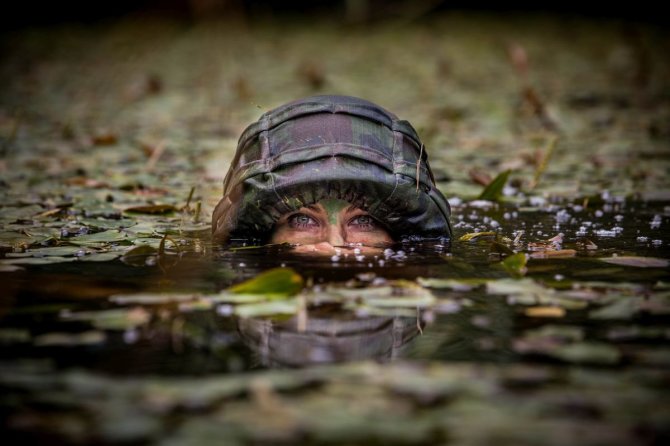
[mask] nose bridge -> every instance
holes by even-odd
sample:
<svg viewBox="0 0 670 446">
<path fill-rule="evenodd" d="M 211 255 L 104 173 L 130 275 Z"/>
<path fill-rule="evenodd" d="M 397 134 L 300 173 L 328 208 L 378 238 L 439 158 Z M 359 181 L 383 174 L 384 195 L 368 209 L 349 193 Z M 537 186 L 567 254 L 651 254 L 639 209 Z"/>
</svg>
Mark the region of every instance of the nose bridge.
<svg viewBox="0 0 670 446">
<path fill-rule="evenodd" d="M 345 235 L 343 232 L 343 230 L 339 224 L 330 223 L 328 226 L 328 242 L 333 246 L 341 246 L 345 244 Z"/>
</svg>

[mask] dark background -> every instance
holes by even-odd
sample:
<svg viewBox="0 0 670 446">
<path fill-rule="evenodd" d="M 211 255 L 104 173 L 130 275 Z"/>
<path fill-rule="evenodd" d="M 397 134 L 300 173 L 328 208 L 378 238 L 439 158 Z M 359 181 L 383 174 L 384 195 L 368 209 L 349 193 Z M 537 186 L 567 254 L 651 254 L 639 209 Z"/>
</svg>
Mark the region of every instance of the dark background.
<svg viewBox="0 0 670 446">
<path fill-rule="evenodd" d="M 181 20 L 205 20 L 211 18 L 235 18 L 247 21 L 277 19 L 287 16 L 316 16 L 348 22 L 366 23 L 410 16 L 418 20 L 431 13 L 441 11 L 482 11 L 500 13 L 544 13 L 595 18 L 631 20 L 667 26 L 669 21 L 668 16 L 662 10 L 661 3 L 648 1 L 602 3 L 578 1 L 547 2 L 537 1 L 481 1 L 477 2 L 438 0 L 336 0 L 323 1 L 303 0 L 122 0 L 72 1 L 34 0 L 11 3 L 11 12 L 6 7 L 3 22 L 3 29 L 11 29 L 52 24 L 102 21 L 130 15 L 159 15 Z"/>
</svg>

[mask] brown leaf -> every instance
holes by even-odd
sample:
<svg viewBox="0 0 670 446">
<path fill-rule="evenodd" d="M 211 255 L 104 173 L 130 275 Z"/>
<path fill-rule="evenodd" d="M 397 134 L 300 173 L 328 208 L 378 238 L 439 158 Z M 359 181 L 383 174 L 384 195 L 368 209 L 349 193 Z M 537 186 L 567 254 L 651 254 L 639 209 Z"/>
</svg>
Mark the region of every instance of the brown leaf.
<svg viewBox="0 0 670 446">
<path fill-rule="evenodd" d="M 111 132 L 102 132 L 97 134 L 92 137 L 92 144 L 98 146 L 104 146 L 115 145 L 118 141 L 117 135 Z"/>
<path fill-rule="evenodd" d="M 526 316 L 533 317 L 556 318 L 561 318 L 565 316 L 566 312 L 564 308 L 552 306 L 537 306 L 531 307 L 525 309 L 524 313 Z"/>
<path fill-rule="evenodd" d="M 561 250 L 552 250 L 536 251 L 529 254 L 531 258 L 539 259 L 544 258 L 563 258 L 574 257 L 576 254 L 576 250 L 570 249 L 565 249 Z"/>
<path fill-rule="evenodd" d="M 486 186 L 491 183 L 492 177 L 487 173 L 477 168 L 472 168 L 468 173 L 472 181 L 483 186 Z"/>
</svg>

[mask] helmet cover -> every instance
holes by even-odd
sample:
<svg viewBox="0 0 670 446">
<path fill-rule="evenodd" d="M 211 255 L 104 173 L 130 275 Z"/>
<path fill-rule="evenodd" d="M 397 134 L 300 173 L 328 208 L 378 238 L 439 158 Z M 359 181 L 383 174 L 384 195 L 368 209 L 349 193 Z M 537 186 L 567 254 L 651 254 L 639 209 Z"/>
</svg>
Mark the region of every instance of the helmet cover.
<svg viewBox="0 0 670 446">
<path fill-rule="evenodd" d="M 396 241 L 404 238 L 421 239 L 451 236 L 449 203 L 435 185 L 425 149 L 412 126 L 374 103 L 350 96 L 313 96 L 288 103 L 264 114 L 244 131 L 239 140 L 236 153 L 224 181 L 223 196 L 212 215 L 212 230 L 215 241 L 222 242 L 232 239 L 268 239 L 276 221 L 283 215 L 328 198 L 344 200 L 366 211 L 384 226 Z"/>
</svg>

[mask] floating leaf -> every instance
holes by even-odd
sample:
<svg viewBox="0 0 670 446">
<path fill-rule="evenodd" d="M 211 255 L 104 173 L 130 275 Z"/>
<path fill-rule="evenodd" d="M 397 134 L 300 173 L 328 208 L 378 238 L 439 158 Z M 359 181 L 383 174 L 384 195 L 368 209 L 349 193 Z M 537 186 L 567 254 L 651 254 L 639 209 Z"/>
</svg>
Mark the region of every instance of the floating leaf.
<svg viewBox="0 0 670 446">
<path fill-rule="evenodd" d="M 634 298 L 630 297 L 620 297 L 613 302 L 605 306 L 592 311 L 589 313 L 589 317 L 593 319 L 616 320 L 627 320 L 632 318 L 638 311 L 638 307 Z"/>
<path fill-rule="evenodd" d="M 86 250 L 79 246 L 59 246 L 55 247 L 48 247 L 28 250 L 27 253 L 28 254 L 35 257 L 52 256 L 68 256 L 81 255 L 92 252 Z"/>
<path fill-rule="evenodd" d="M 297 299 L 292 299 L 288 300 L 281 300 L 260 302 L 251 304 L 236 305 L 233 311 L 238 316 L 246 318 L 268 316 L 287 314 L 295 314 L 299 310 L 300 305 Z"/>
<path fill-rule="evenodd" d="M 562 249 L 560 250 L 544 250 L 532 252 L 529 254 L 531 258 L 537 259 L 550 258 L 567 258 L 576 256 L 576 251 L 572 249 Z"/>
<path fill-rule="evenodd" d="M 603 258 L 598 259 L 604 262 L 619 265 L 647 268 L 665 268 L 670 265 L 670 261 L 666 259 L 651 257 L 627 256 L 613 256 L 615 257 Z"/>
<path fill-rule="evenodd" d="M 417 280 L 419 284 L 427 288 L 440 289 L 452 289 L 456 291 L 469 291 L 487 283 L 488 279 L 473 278 L 471 279 L 450 279 L 428 278 L 423 278 L 419 277 Z"/>
<path fill-rule="evenodd" d="M 565 316 L 566 312 L 564 308 L 553 306 L 536 306 L 534 307 L 529 307 L 524 310 L 524 314 L 529 317 L 554 318 L 561 318 Z"/>
<path fill-rule="evenodd" d="M 502 194 L 504 187 L 508 180 L 511 170 L 507 170 L 502 172 L 494 179 L 489 183 L 479 196 L 478 199 L 483 200 L 494 201 L 498 201 Z"/>
<path fill-rule="evenodd" d="M 16 258 L 6 259 L 0 260 L 0 264 L 21 265 L 46 265 L 60 263 L 72 262 L 78 260 L 78 258 L 74 257 L 48 256 L 49 257 L 30 257 Z"/>
<path fill-rule="evenodd" d="M 584 364 L 617 364 L 621 358 L 621 352 L 615 347 L 606 343 L 590 342 L 582 342 L 560 346 L 550 352 L 551 356 L 555 357 L 567 362 Z"/>
<path fill-rule="evenodd" d="M 286 297 L 294 295 L 301 291 L 304 285 L 303 277 L 290 268 L 275 268 L 266 271 L 251 279 L 235 285 L 229 288 L 228 291 L 238 294 L 266 294 L 275 296 Z"/>
<path fill-rule="evenodd" d="M 527 257 L 525 253 L 516 253 L 516 254 L 509 256 L 503 260 L 500 264 L 508 273 L 514 277 L 522 277 L 527 271 L 526 265 L 527 263 Z"/>
<path fill-rule="evenodd" d="M 124 209 L 124 212 L 133 213 L 160 215 L 171 213 L 178 210 L 175 206 L 167 204 L 162 204 L 160 205 L 151 205 L 135 206 Z"/>
<path fill-rule="evenodd" d="M 288 296 L 284 293 L 266 293 L 262 294 L 256 293 L 252 294 L 240 293 L 234 293 L 223 290 L 220 294 L 212 296 L 206 296 L 205 299 L 215 303 L 229 303 L 238 304 L 262 302 L 268 300 L 283 299 Z"/>
<path fill-rule="evenodd" d="M 122 241 L 127 239 L 127 234 L 116 230 L 107 230 L 109 231 L 98 232 L 100 233 L 88 234 L 79 236 L 68 239 L 67 240 L 69 243 L 86 246 L 87 245 L 97 245 L 101 243 L 110 243 Z"/>
<path fill-rule="evenodd" d="M 489 237 L 493 236 L 494 237 L 496 236 L 496 232 L 488 231 L 484 232 L 480 232 L 470 233 L 465 234 L 459 238 L 459 241 L 469 241 L 482 237 Z"/>
<path fill-rule="evenodd" d="M 100 344 L 106 342 L 106 337 L 105 333 L 97 330 L 91 330 L 79 333 L 69 333 L 61 332 L 47 333 L 42 335 L 36 336 L 33 341 L 34 345 L 39 347 L 60 346 L 69 346 L 92 345 Z"/>
<path fill-rule="evenodd" d="M 4 328 L 0 330 L 0 345 L 7 344 L 25 343 L 31 340 L 31 332 L 25 329 L 11 328 Z"/>
<path fill-rule="evenodd" d="M 0 264 L 0 272 L 14 272 L 24 270 L 24 268 L 20 266 L 16 265 L 6 264 Z"/>
<path fill-rule="evenodd" d="M 62 318 L 67 320 L 88 321 L 95 327 L 99 329 L 112 330 L 124 330 L 147 324 L 151 316 L 148 311 L 141 307 L 135 307 L 133 308 L 122 308 L 98 311 L 72 312 L 67 311 L 60 315 Z"/>
<path fill-rule="evenodd" d="M 80 257 L 79 256 L 79 260 L 83 262 L 106 262 L 114 260 L 121 256 L 121 252 L 103 252 L 101 253 L 96 253 Z"/>
<path fill-rule="evenodd" d="M 135 304 L 140 304 L 144 305 L 155 304 L 163 304 L 173 302 L 182 302 L 195 300 L 201 297 L 197 294 L 189 293 L 182 294 L 170 293 L 139 293 L 135 294 L 122 294 L 110 296 L 109 300 L 120 305 Z"/>
</svg>

